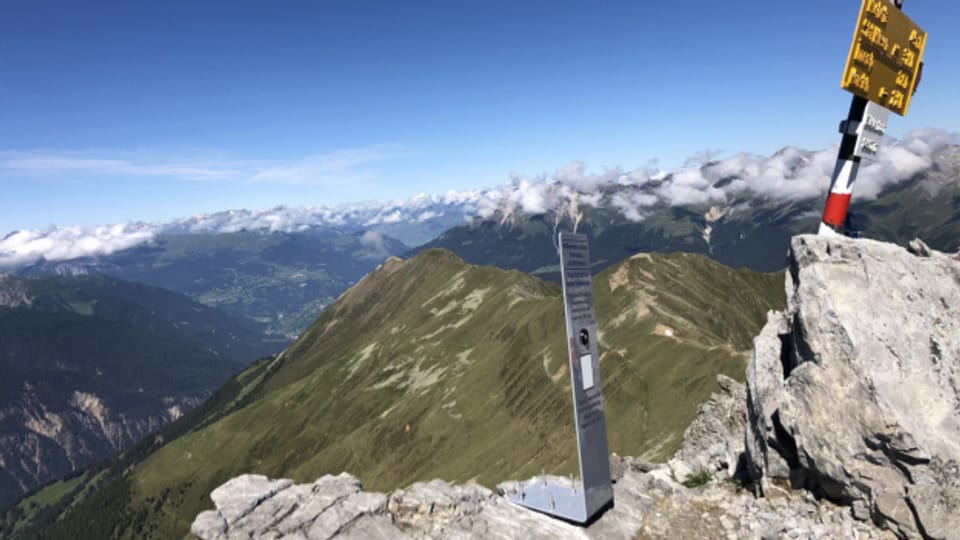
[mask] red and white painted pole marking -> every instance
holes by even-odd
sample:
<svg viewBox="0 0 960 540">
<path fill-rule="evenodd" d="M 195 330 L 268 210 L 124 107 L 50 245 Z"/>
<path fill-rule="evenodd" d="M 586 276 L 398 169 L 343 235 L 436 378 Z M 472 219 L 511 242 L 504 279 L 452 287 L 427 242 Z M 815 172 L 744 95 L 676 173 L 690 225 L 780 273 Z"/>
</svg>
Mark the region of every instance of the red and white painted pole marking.
<svg viewBox="0 0 960 540">
<path fill-rule="evenodd" d="M 843 136 L 830 188 L 819 227 L 818 234 L 826 236 L 835 236 L 843 234 L 854 185 L 860 165 L 861 156 L 874 157 L 885 132 L 889 113 L 881 105 L 871 104 L 864 98 L 854 94 L 851 104 L 847 120 L 841 123 L 840 130 Z M 916 77 L 913 90 L 915 92 L 922 74 L 923 63 L 921 62 Z M 894 0 L 894 4 L 897 9 L 902 9 L 903 0 Z"/>
<path fill-rule="evenodd" d="M 868 101 L 862 97 L 854 96 L 851 105 L 847 120 L 841 124 L 840 131 L 843 135 L 836 166 L 832 177 L 830 190 L 825 206 L 818 232 L 819 235 L 834 236 L 842 234 L 844 225 L 860 163 L 860 158 L 855 153 L 859 138 L 858 129 L 863 120 Z"/>
<path fill-rule="evenodd" d="M 818 234 L 823 235 L 836 235 L 842 232 L 851 199 L 853 186 L 855 182 L 860 163 L 859 158 L 847 159 L 840 158 L 837 162 L 833 177 L 831 188 L 827 198 Z"/>
</svg>

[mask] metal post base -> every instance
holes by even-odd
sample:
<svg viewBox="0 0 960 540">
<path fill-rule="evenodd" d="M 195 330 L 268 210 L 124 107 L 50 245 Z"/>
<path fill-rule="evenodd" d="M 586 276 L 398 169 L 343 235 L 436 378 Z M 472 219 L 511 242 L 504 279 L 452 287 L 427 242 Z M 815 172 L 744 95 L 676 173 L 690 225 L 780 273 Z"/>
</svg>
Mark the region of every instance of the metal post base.
<svg viewBox="0 0 960 540">
<path fill-rule="evenodd" d="M 580 482 L 558 477 L 539 477 L 525 483 L 518 483 L 516 490 L 508 495 L 508 499 L 513 503 L 546 514 L 577 523 L 585 523 L 593 516 L 587 515 L 587 504 L 586 497 Z"/>
<path fill-rule="evenodd" d="M 508 496 L 510 501 L 522 506 L 575 523 L 585 524 L 612 504 L 614 495 L 612 486 L 601 383 L 596 321 L 594 311 L 588 240 L 584 235 L 559 233 L 559 242 L 569 356 L 568 368 L 570 373 L 579 466 L 579 481 L 544 475 L 525 484 L 517 484 L 516 491 Z"/>
</svg>

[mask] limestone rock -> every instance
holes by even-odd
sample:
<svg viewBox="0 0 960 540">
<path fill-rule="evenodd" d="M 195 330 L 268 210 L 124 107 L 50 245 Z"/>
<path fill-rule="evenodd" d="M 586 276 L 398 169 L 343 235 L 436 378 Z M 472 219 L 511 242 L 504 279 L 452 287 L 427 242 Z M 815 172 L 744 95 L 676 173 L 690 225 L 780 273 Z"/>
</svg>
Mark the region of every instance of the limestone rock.
<svg viewBox="0 0 960 540">
<path fill-rule="evenodd" d="M 793 454 L 779 444 L 776 433 L 779 426 L 779 408 L 785 368 L 784 357 L 777 362 L 767 361 L 758 361 L 758 358 L 766 359 L 779 357 L 782 347 L 780 336 L 787 333 L 787 321 L 783 314 L 778 312 L 769 312 L 766 324 L 759 335 L 754 339 L 753 359 L 748 366 L 746 374 L 748 392 L 746 401 L 747 415 L 747 427 L 745 441 L 748 473 L 754 478 L 763 479 L 770 477 L 779 478 L 788 478 L 790 468 L 784 456 L 793 457 Z"/>
<path fill-rule="evenodd" d="M 289 480 L 270 481 L 263 477 L 240 477 L 220 486 L 215 502 L 217 509 L 200 514 L 193 523 L 192 532 L 201 539 L 264 538 L 311 539 L 341 538 L 404 539 L 557 539 L 688 538 L 722 539 L 735 538 L 856 538 L 889 540 L 893 535 L 852 519 L 849 510 L 826 501 L 818 501 L 804 492 L 771 489 L 764 499 L 737 490 L 732 483 L 717 482 L 691 490 L 672 480 L 664 466 L 646 473 L 629 466 L 615 486 L 616 505 L 587 527 L 573 525 L 512 504 L 499 494 L 476 484 L 452 485 L 438 480 L 413 485 L 388 495 L 360 491 L 358 480 L 346 474 L 324 477 L 312 484 L 292 485 Z M 516 482 L 507 482 L 501 488 L 507 490 Z"/>
<path fill-rule="evenodd" d="M 744 385 L 720 373 L 716 379 L 721 392 L 712 394 L 708 400 L 699 406 L 697 416 L 685 432 L 681 447 L 669 463 L 676 479 L 683 480 L 692 475 L 704 473 L 723 478 L 733 477 L 737 471 L 741 456 L 744 452 L 744 430 L 746 415 L 746 394 Z"/>
<path fill-rule="evenodd" d="M 613 453 L 610 457 L 611 479 L 615 483 L 623 478 L 627 471 L 645 472 L 649 472 L 655 469 L 657 465 L 648 461 L 630 456 L 623 456 Z"/>
<path fill-rule="evenodd" d="M 931 256 L 931 250 L 928 245 L 918 238 L 915 238 L 908 243 L 907 250 L 912 254 L 919 257 L 927 257 Z"/>
<path fill-rule="evenodd" d="M 915 241 L 908 250 L 880 242 L 800 235 L 792 240 L 787 279 L 788 306 L 785 314 L 771 314 L 766 327 L 756 339 L 753 359 L 748 369 L 748 431 L 746 436 L 750 470 L 762 483 L 778 477 L 839 503 L 851 504 L 860 516 L 867 509 L 872 520 L 905 538 L 919 537 L 948 538 L 960 532 L 960 481 L 956 472 L 960 463 L 960 263 Z"/>
<path fill-rule="evenodd" d="M 385 511 L 387 500 L 383 494 L 362 492 L 359 480 L 347 474 L 335 476 L 326 475 L 310 485 L 294 485 L 290 479 L 270 480 L 260 475 L 243 475 L 233 479 L 214 490 L 210 495 L 217 509 L 201 513 L 192 524 L 191 532 L 198 537 L 209 539 L 225 539 L 237 537 L 243 531 L 242 537 L 275 537 L 288 536 L 309 538 L 354 537 L 373 537 L 394 538 L 399 536 L 399 531 L 386 526 L 381 520 L 367 522 L 360 517 L 382 515 Z M 355 527 L 364 520 L 362 530 Z"/>
</svg>

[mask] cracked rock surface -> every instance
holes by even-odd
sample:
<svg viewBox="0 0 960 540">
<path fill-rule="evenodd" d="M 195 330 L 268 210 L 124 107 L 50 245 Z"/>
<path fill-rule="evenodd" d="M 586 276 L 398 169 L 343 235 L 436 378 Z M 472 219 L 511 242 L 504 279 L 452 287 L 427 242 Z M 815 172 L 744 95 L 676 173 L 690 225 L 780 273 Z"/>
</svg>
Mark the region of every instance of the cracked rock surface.
<svg viewBox="0 0 960 540">
<path fill-rule="evenodd" d="M 851 505 L 858 517 L 869 519 L 904 538 L 960 538 L 960 260 L 930 249 L 919 241 L 911 242 L 909 250 L 881 242 L 817 236 L 794 236 L 788 258 L 786 313 L 770 313 L 766 326 L 755 340 L 754 355 L 747 372 L 748 394 L 747 469 L 763 485 L 776 478 L 834 501 Z"/>
<path fill-rule="evenodd" d="M 263 476 L 247 475 L 234 478 L 214 491 L 217 509 L 201 513 L 192 524 L 192 533 L 203 540 L 253 538 L 278 539 L 370 539 L 425 538 L 557 539 L 688 538 L 721 539 L 807 538 L 892 539 L 893 535 L 853 518 L 849 509 L 815 499 L 808 493 L 772 488 L 765 497 L 759 499 L 727 482 L 715 481 L 692 490 L 674 481 L 664 465 L 644 473 L 640 464 L 627 457 L 622 476 L 615 485 L 615 506 L 586 529 L 516 506 L 499 494 L 476 484 L 453 485 L 437 480 L 413 485 L 389 494 L 363 492 L 357 479 L 347 474 L 325 476 L 311 484 L 295 485 L 290 480 L 270 480 Z"/>
</svg>

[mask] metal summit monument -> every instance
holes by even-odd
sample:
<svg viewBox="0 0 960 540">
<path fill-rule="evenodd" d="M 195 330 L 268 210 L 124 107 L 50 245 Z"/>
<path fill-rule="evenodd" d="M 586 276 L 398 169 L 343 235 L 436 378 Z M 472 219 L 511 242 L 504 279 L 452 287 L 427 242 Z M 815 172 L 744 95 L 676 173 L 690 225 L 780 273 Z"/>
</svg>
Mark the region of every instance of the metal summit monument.
<svg viewBox="0 0 960 540">
<path fill-rule="evenodd" d="M 580 479 L 572 482 L 555 482 L 544 477 L 521 486 L 517 492 L 509 495 L 510 500 L 517 504 L 576 523 L 587 523 L 613 504 L 613 497 L 597 342 L 597 327 L 594 313 L 590 262 L 587 236 L 581 234 L 559 233 L 559 240 L 569 359 L 580 473 Z"/>
</svg>

